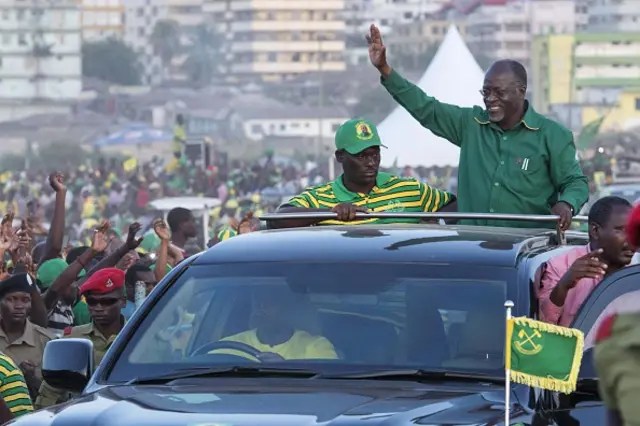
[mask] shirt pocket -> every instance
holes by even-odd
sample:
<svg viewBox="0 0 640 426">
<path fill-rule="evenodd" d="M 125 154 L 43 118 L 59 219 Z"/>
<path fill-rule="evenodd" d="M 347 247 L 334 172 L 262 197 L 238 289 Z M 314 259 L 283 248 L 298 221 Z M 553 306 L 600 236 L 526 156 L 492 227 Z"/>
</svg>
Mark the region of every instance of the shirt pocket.
<svg viewBox="0 0 640 426">
<path fill-rule="evenodd" d="M 512 156 L 509 161 L 508 172 L 509 181 L 512 186 L 519 189 L 517 192 L 524 192 L 523 195 L 528 194 L 539 195 L 541 187 L 548 179 L 547 172 L 548 167 L 546 158 L 541 155 L 531 155 L 529 156 Z"/>
</svg>

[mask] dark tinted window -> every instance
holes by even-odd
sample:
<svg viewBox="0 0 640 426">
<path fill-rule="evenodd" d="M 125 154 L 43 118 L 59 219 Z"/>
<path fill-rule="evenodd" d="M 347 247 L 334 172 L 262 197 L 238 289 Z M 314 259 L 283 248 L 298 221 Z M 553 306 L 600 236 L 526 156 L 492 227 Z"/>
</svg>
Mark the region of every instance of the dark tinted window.
<svg viewBox="0 0 640 426">
<path fill-rule="evenodd" d="M 509 283 L 515 276 L 515 270 L 490 267 L 456 267 L 440 265 L 365 263 L 267 263 L 195 266 L 186 271 L 158 301 L 134 334 L 114 366 L 110 380 L 127 381 L 134 377 L 154 375 L 192 366 L 252 363 L 256 358 L 228 350 L 208 350 L 210 345 L 224 338 L 249 343 L 278 329 L 299 333 L 309 349 L 289 351 L 284 365 L 305 364 L 315 369 L 350 369 L 354 366 L 396 368 L 408 367 L 439 368 L 503 375 L 504 319 L 504 303 L 507 298 L 517 300 Z M 269 352 L 281 353 L 282 346 L 274 343 Z"/>
</svg>

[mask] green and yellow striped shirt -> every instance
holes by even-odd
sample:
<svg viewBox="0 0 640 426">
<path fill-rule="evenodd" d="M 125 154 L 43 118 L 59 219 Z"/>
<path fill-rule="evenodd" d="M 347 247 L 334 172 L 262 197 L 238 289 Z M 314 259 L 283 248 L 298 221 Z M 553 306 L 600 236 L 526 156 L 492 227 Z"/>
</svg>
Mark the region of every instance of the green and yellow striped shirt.
<svg viewBox="0 0 640 426">
<path fill-rule="evenodd" d="M 341 203 L 351 203 L 357 206 L 362 206 L 373 212 L 436 212 L 456 198 L 453 194 L 432 187 L 415 179 L 396 176 L 387 173 L 379 172 L 376 180 L 376 184 L 369 194 L 351 192 L 344 186 L 341 175 L 334 181 L 330 183 L 308 188 L 304 192 L 288 201 L 285 205 L 303 208 L 324 208 L 331 209 Z M 348 222 L 333 220 L 322 221 L 318 225 L 370 224 L 401 223 L 419 223 L 420 219 L 391 219 L 373 218 Z"/>
<path fill-rule="evenodd" d="M 0 352 L 0 394 L 13 415 L 16 417 L 29 413 L 33 411 L 33 406 L 25 380 L 22 371 L 14 364 L 13 360 L 4 354 Z"/>
</svg>

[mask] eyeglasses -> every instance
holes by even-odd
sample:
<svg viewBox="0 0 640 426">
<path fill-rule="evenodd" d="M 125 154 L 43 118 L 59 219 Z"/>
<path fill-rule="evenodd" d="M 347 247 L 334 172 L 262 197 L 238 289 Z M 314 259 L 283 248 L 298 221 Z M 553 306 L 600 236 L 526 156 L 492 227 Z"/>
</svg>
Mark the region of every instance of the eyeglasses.
<svg viewBox="0 0 640 426">
<path fill-rule="evenodd" d="M 493 95 L 498 98 L 502 98 L 506 96 L 513 88 L 518 89 L 526 88 L 526 86 L 518 83 L 509 84 L 507 89 L 499 88 L 493 88 L 489 89 L 485 88 L 479 90 L 479 93 L 484 97 L 482 98 L 487 98 Z"/>
<path fill-rule="evenodd" d="M 114 305 L 120 301 L 120 299 L 118 298 L 97 298 L 87 297 L 85 300 L 88 306 L 94 307 L 98 305 L 100 305 L 104 307 L 109 307 Z"/>
<path fill-rule="evenodd" d="M 492 94 L 496 97 L 499 98 L 503 98 L 507 94 L 507 90 L 503 89 L 480 89 L 479 92 L 483 97 L 483 98 L 487 98 L 491 96 Z"/>
</svg>

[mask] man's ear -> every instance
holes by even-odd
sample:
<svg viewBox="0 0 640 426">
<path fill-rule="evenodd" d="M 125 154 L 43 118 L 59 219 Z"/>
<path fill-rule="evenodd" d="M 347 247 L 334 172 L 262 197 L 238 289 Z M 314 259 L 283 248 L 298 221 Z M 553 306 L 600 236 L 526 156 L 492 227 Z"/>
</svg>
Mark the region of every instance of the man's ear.
<svg viewBox="0 0 640 426">
<path fill-rule="evenodd" d="M 337 150 L 339 151 L 335 151 L 335 157 L 337 162 L 341 164 L 343 163 L 344 157 L 344 151 L 342 150 Z"/>
<path fill-rule="evenodd" d="M 599 235 L 600 227 L 597 223 L 593 222 L 589 223 L 588 224 L 588 229 L 589 239 L 592 240 L 596 241 L 599 239 Z"/>
</svg>

